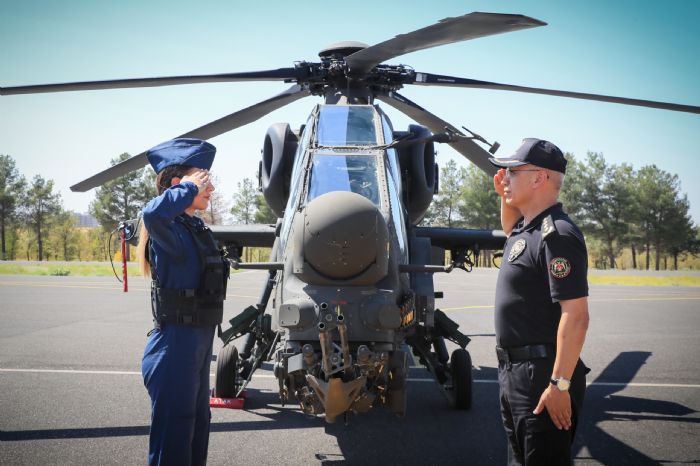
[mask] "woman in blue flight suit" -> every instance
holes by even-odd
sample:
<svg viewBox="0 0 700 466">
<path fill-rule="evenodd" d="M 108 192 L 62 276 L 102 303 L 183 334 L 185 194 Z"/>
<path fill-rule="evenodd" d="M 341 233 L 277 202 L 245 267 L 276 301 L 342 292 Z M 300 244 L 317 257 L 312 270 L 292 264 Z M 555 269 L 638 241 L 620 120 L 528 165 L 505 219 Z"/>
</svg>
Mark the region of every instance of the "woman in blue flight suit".
<svg viewBox="0 0 700 466">
<path fill-rule="evenodd" d="M 216 152 L 215 146 L 201 140 L 180 138 L 159 145 L 147 152 L 148 159 L 158 175 L 156 180 L 158 195 L 144 207 L 138 254 L 144 275 L 152 277 L 151 293 L 154 328 L 149 334 L 142 362 L 142 375 L 152 403 L 152 418 L 149 446 L 149 465 L 202 465 L 206 463 L 211 413 L 209 406 L 209 379 L 214 329 L 221 322 L 229 269 L 209 230 L 201 219 L 194 216 L 195 210 L 206 210 L 213 188 L 208 173 Z"/>
</svg>

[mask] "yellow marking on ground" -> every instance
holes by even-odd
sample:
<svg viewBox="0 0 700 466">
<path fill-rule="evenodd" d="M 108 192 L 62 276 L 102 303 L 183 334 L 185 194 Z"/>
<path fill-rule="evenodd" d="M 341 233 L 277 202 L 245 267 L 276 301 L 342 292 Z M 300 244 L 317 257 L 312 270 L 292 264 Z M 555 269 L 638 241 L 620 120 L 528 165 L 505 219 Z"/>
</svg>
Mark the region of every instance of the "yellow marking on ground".
<svg viewBox="0 0 700 466">
<path fill-rule="evenodd" d="M 48 283 L 27 282 L 17 281 L 0 281 L 0 285 L 11 286 L 45 287 L 68 288 L 88 289 L 123 290 L 122 285 L 98 284 L 70 284 Z M 257 299 L 258 296 L 243 295 L 230 293 L 226 296 L 233 297 Z M 129 291 L 149 291 L 151 288 L 142 288 L 138 287 L 136 288 L 129 286 Z"/>
<path fill-rule="evenodd" d="M 590 298 L 588 302 L 606 302 L 629 301 L 662 301 L 685 300 L 700 300 L 700 296 L 678 297 L 672 297 L 668 297 L 658 298 L 608 298 L 602 299 Z"/>
<path fill-rule="evenodd" d="M 492 305 L 474 305 L 472 306 L 466 306 L 447 308 L 440 308 L 440 310 L 445 311 L 452 311 L 470 309 L 492 309 L 495 307 Z"/>
</svg>

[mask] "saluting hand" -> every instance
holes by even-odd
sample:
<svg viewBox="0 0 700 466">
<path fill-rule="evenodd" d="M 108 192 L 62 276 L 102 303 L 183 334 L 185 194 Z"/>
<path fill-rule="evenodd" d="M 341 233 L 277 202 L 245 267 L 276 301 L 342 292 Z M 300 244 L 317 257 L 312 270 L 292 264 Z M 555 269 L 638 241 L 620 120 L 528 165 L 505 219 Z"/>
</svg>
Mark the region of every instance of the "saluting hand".
<svg viewBox="0 0 700 466">
<path fill-rule="evenodd" d="M 203 191 L 209 184 L 210 180 L 210 176 L 208 170 L 203 169 L 199 169 L 182 177 L 181 182 L 188 181 L 193 182 L 198 187 L 199 191 Z"/>
<path fill-rule="evenodd" d="M 571 417 L 571 401 L 569 391 L 560 391 L 551 384 L 543 393 L 536 408 L 533 413 L 537 415 L 541 413 L 545 408 L 556 427 L 559 429 L 569 430 L 572 424 Z"/>
<path fill-rule="evenodd" d="M 497 172 L 493 177 L 494 183 L 494 188 L 497 193 L 500 197 L 504 197 L 504 187 L 502 183 L 506 175 L 506 169 L 501 168 Z"/>
</svg>

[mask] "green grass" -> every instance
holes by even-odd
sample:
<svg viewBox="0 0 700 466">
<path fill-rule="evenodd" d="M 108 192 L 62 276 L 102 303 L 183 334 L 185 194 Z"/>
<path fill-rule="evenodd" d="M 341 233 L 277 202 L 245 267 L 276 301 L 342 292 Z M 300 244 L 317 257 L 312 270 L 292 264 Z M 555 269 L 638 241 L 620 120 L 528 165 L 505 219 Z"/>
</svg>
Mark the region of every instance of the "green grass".
<svg viewBox="0 0 700 466">
<path fill-rule="evenodd" d="M 11 262 L 2 262 L 0 265 L 0 275 L 21 275 L 62 276 L 96 276 L 101 277 L 110 276 L 114 276 L 111 266 L 107 263 L 102 264 L 62 263 L 55 263 L 47 262 L 40 264 L 22 265 Z M 129 276 L 135 276 L 139 275 L 139 269 L 135 266 L 128 266 L 128 272 Z M 121 277 L 122 272 L 121 264 L 115 264 L 116 273 Z"/>
<path fill-rule="evenodd" d="M 21 265 L 14 262 L 0 262 L 0 275 L 32 275 L 55 276 L 90 276 L 105 277 L 114 275 L 109 263 L 58 263 L 46 262 L 39 264 Z M 642 275 L 597 275 L 589 274 L 588 281 L 592 284 L 633 286 L 671 286 L 700 287 L 700 276 L 664 276 Z M 136 265 L 128 265 L 128 273 L 130 277 L 141 276 Z M 121 264 L 114 263 L 117 274 L 120 278 L 122 273 Z M 238 272 L 232 269 L 232 273 Z"/>
<path fill-rule="evenodd" d="M 84 277 L 88 276 L 101 277 L 113 277 L 114 273 L 109 263 L 79 263 L 81 262 L 69 263 L 62 262 L 60 263 L 44 262 L 40 264 L 20 264 L 12 262 L 0 262 L 0 275 L 28 275 L 51 276 L 75 276 Z M 129 277 L 141 277 L 140 271 L 136 265 L 128 265 L 127 269 Z M 121 263 L 115 263 L 114 266 L 117 274 L 121 279 L 122 275 L 122 267 Z M 231 273 L 241 272 L 240 271 L 231 269 Z"/>
<path fill-rule="evenodd" d="M 700 287 L 700 276 L 648 276 L 626 275 L 588 275 L 588 281 L 592 284 L 614 285 L 633 286 L 672 286 L 695 287 Z"/>
</svg>

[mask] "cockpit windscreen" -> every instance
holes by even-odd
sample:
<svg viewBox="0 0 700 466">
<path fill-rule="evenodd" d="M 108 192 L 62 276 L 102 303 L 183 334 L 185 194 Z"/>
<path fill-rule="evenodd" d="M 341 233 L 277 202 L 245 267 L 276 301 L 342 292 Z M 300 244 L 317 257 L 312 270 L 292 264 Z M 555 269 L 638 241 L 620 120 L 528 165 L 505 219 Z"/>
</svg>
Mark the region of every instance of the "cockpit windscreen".
<svg viewBox="0 0 700 466">
<path fill-rule="evenodd" d="M 310 179 L 308 201 L 328 192 L 337 191 L 346 191 L 358 193 L 371 201 L 379 207 L 379 197 L 376 158 L 371 155 L 353 155 L 321 153 L 317 153 L 313 160 Z"/>
<path fill-rule="evenodd" d="M 321 146 L 344 146 L 377 145 L 377 133 L 374 122 L 375 110 L 370 106 L 325 106 L 320 109 L 317 127 L 317 143 Z"/>
</svg>

